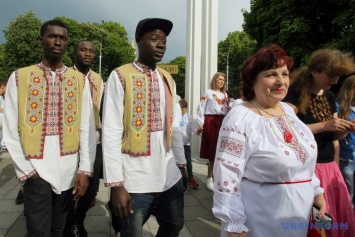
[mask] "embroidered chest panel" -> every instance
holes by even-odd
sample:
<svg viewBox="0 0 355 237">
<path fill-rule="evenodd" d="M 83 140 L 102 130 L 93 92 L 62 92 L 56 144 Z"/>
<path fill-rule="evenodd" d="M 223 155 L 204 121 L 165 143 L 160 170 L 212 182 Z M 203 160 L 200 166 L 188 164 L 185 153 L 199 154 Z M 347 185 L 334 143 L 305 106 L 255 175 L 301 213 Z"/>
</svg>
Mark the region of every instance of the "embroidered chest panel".
<svg viewBox="0 0 355 237">
<path fill-rule="evenodd" d="M 53 83 L 48 83 L 46 79 L 41 71 L 30 71 L 29 74 L 27 95 L 26 102 L 25 122 L 30 128 L 30 133 L 34 133 L 35 128 L 41 124 L 44 123 L 45 130 L 47 135 L 57 135 L 62 121 L 69 129 L 69 133 L 71 133 L 73 125 L 78 122 L 78 92 L 79 90 L 76 75 L 72 74 L 65 74 L 62 83 L 59 78 L 56 78 Z"/>
<path fill-rule="evenodd" d="M 149 82 L 148 78 L 144 75 L 140 74 L 131 75 L 132 86 L 131 90 L 132 94 L 132 99 L 131 104 L 132 102 L 131 111 L 132 115 L 131 126 L 134 130 L 136 132 L 136 136 L 140 136 L 140 132 L 148 125 L 148 121 L 150 110 L 148 107 L 149 96 L 150 92 L 148 88 L 149 88 Z"/>
</svg>

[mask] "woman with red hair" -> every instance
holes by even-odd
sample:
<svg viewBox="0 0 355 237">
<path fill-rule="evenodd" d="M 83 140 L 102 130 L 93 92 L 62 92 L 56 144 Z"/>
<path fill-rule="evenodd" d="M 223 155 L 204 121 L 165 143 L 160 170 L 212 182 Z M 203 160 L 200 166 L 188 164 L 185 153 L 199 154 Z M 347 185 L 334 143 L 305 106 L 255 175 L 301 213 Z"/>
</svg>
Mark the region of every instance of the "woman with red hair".
<svg viewBox="0 0 355 237">
<path fill-rule="evenodd" d="M 298 119 L 292 107 L 281 101 L 285 98 L 289 85 L 289 75 L 294 62 L 278 44 L 261 49 L 244 62 L 242 70 L 242 80 L 241 89 L 244 102 L 232 108 L 225 117 L 220 130 L 213 173 L 215 178 L 214 184 L 213 211 L 214 215 L 222 221 L 221 236 L 236 237 L 285 237 L 306 237 L 312 204 L 319 206 L 321 215 L 326 212 L 323 190 L 319 185 L 319 181 L 314 172 L 317 154 L 317 145 L 310 129 Z"/>
</svg>

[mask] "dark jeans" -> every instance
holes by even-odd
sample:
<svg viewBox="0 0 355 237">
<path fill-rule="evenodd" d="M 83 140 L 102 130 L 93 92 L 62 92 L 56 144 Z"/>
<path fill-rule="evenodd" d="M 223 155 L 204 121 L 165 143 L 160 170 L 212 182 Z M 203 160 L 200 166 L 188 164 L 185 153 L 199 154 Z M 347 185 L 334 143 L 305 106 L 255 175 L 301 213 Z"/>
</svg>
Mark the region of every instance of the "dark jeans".
<svg viewBox="0 0 355 237">
<path fill-rule="evenodd" d="M 132 200 L 132 206 L 134 213 L 129 218 L 129 222 L 121 220 L 121 237 L 142 237 L 142 227 L 152 214 L 156 217 L 159 227 L 156 237 L 177 237 L 184 224 L 184 186 L 181 178 L 173 187 L 168 190 L 160 193 L 130 193 Z"/>
<path fill-rule="evenodd" d="M 351 160 L 343 161 L 345 160 L 340 160 L 339 163 L 340 169 L 343 176 L 348 189 L 349 194 L 353 204 L 355 206 L 354 190 L 355 190 L 354 184 L 355 182 L 355 162 Z"/>
<path fill-rule="evenodd" d="M 26 219 L 27 233 L 27 237 L 62 237 L 68 209 L 72 201 L 72 188 L 59 194 L 55 194 L 52 189 L 49 183 L 40 178 L 29 178 L 24 185 L 24 214 Z"/>
<path fill-rule="evenodd" d="M 97 145 L 94 167 L 93 177 L 89 177 L 89 184 L 86 191 L 84 196 L 82 196 L 77 202 L 75 209 L 74 204 L 70 207 L 70 211 L 69 211 L 66 223 L 65 232 L 70 231 L 70 228 L 76 223 L 83 223 L 85 219 L 87 211 L 88 211 L 92 202 L 96 196 L 99 189 L 100 178 L 102 175 L 102 150 L 101 143 Z"/>
<path fill-rule="evenodd" d="M 184 145 L 185 159 L 186 159 L 187 173 L 188 179 L 193 179 L 192 163 L 191 156 L 191 149 L 190 145 Z"/>
</svg>

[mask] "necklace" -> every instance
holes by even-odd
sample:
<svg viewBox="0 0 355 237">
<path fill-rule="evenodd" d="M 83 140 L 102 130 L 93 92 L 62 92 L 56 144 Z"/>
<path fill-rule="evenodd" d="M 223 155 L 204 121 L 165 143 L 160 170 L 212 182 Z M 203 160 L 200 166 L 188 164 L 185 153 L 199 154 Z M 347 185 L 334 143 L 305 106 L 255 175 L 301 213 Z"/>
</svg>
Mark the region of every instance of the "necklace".
<svg viewBox="0 0 355 237">
<path fill-rule="evenodd" d="M 292 127 L 289 122 L 287 117 L 285 111 L 281 105 L 280 107 L 282 111 L 282 115 L 285 119 L 286 122 L 286 126 L 284 126 L 283 137 L 283 139 L 280 138 L 273 125 L 271 121 L 267 117 L 266 119 L 268 122 L 273 131 L 274 135 L 278 138 L 277 139 L 286 145 L 292 147 L 298 147 L 299 145 L 297 138 L 295 138 L 297 139 L 293 142 L 294 133 L 295 134 Z M 261 110 L 270 115 L 274 117 L 279 117 L 268 112 L 259 104 L 256 101 L 252 100 L 252 102 L 256 107 L 261 115 L 263 116 L 261 112 Z M 297 144 L 290 144 L 292 143 L 296 143 Z M 290 127 L 290 131 L 289 129 Z"/>
<path fill-rule="evenodd" d="M 266 110 L 266 108 L 265 108 L 254 100 L 252 100 L 252 103 L 256 106 L 260 113 L 260 109 L 261 110 L 267 114 L 272 116 L 275 117 L 281 117 L 279 116 L 281 115 L 276 115 L 271 113 Z M 285 115 L 283 110 L 282 109 L 283 114 L 281 116 L 284 116 Z"/>
</svg>

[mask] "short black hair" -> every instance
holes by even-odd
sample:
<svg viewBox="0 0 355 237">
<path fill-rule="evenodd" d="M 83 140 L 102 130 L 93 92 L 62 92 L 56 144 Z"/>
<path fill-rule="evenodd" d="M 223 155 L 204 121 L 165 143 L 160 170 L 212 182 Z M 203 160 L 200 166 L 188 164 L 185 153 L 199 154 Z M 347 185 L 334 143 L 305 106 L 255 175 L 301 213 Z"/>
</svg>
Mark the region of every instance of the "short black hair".
<svg viewBox="0 0 355 237">
<path fill-rule="evenodd" d="M 94 50 L 96 51 L 95 46 L 93 42 L 89 40 L 81 40 L 78 42 L 77 43 L 74 48 L 74 52 L 76 52 L 77 48 L 79 47 L 80 43 L 84 42 L 88 42 L 92 44 L 94 46 Z"/>
<path fill-rule="evenodd" d="M 46 22 L 42 24 L 40 31 L 40 36 L 43 37 L 47 29 L 47 28 L 49 25 L 62 27 L 66 29 L 69 35 L 69 31 L 68 28 L 64 22 L 58 19 L 54 19 L 52 20 L 46 21 Z"/>
</svg>

